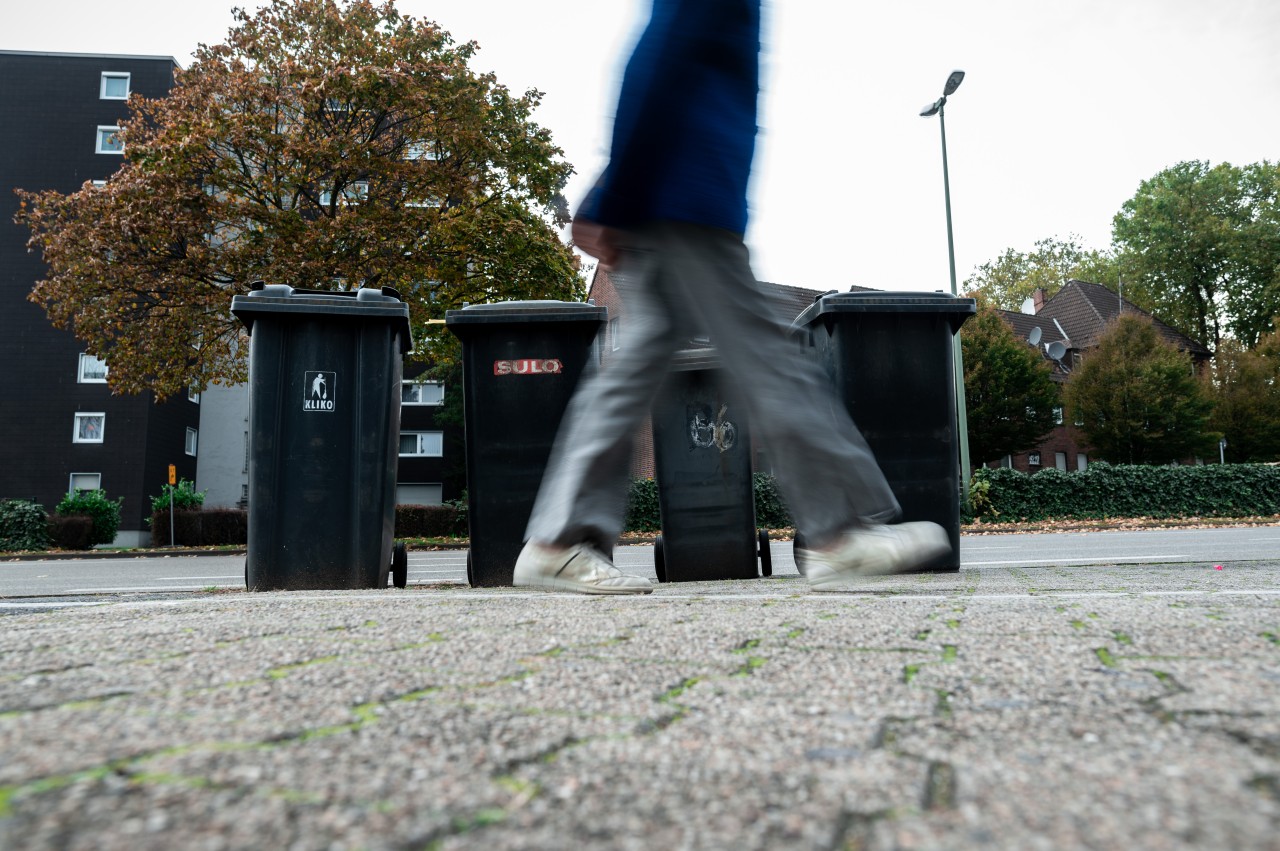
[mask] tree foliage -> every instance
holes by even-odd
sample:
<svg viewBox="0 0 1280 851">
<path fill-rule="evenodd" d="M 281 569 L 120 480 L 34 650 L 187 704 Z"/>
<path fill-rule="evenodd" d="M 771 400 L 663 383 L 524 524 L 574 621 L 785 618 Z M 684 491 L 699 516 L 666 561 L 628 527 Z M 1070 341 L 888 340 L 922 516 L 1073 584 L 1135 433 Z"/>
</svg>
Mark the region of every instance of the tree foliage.
<svg viewBox="0 0 1280 851">
<path fill-rule="evenodd" d="M 424 321 L 464 302 L 536 297 L 577 298 L 584 292 L 575 257 L 555 233 L 568 217 L 560 192 L 572 171 L 548 132 L 530 119 L 542 93 L 513 94 L 489 75 L 468 68 L 478 46 L 457 43 L 439 27 L 368 0 L 273 0 L 254 14 L 236 9 L 236 24 L 223 45 L 201 46 L 166 98 L 131 96 L 119 136 L 125 147 L 124 165 L 103 188 L 87 184 L 76 193 L 23 192 L 18 220 L 31 228 L 30 246 L 42 252 L 49 272 L 30 294 L 56 325 L 68 327 L 111 366 L 110 381 L 116 391 L 154 390 L 160 397 L 211 382 L 245 378 L 238 323 L 228 313 L 230 298 L 256 279 L 313 289 L 393 286 L 409 301 L 417 338 L 424 334 Z"/>
<path fill-rule="evenodd" d="M 1228 440 L 1222 456 L 1231 463 L 1280 461 L 1280 328 L 1261 339 L 1253 349 L 1245 349 L 1232 339 L 1224 338 L 1213 360 L 1209 391 L 1214 401 L 1214 409 L 1210 422 L 1212 429 L 1222 434 Z"/>
<path fill-rule="evenodd" d="M 1231 335 L 1249 347 L 1270 328 L 1272 319 L 1280 312 L 1280 167 L 1265 161 L 1244 167 L 1192 161 L 1177 164 L 1144 181 L 1113 220 L 1113 245 L 1126 271 L 1126 295 L 1173 327 L 1215 351 L 1223 337 Z"/>
<path fill-rule="evenodd" d="M 1039 288 L 1043 288 L 1048 296 L 1055 294 L 1068 280 L 1078 279 L 1107 284 L 1116 277 L 1114 260 L 1108 254 L 1083 247 L 1078 236 L 1070 235 L 1064 240 L 1054 237 L 1038 240 L 1031 252 L 1022 252 L 1010 247 L 996 259 L 978 267 L 964 282 L 966 291 L 979 293 L 995 307 L 1015 311 Z"/>
<path fill-rule="evenodd" d="M 1219 437 L 1207 430 L 1212 404 L 1194 370 L 1190 356 L 1164 341 L 1148 318 L 1127 313 L 1116 318 L 1100 336 L 1097 346 L 1072 373 L 1064 389 L 1064 400 L 1098 456 L 1113 463 L 1148 464 L 1175 462 L 1210 451 Z"/>
<path fill-rule="evenodd" d="M 969 455 L 975 465 L 1035 447 L 1055 426 L 1054 410 L 1059 404 L 1058 388 L 1051 378 L 1051 369 L 1035 348 L 1022 342 L 994 308 L 984 305 L 965 325 L 961 335 L 967 412 Z"/>
</svg>

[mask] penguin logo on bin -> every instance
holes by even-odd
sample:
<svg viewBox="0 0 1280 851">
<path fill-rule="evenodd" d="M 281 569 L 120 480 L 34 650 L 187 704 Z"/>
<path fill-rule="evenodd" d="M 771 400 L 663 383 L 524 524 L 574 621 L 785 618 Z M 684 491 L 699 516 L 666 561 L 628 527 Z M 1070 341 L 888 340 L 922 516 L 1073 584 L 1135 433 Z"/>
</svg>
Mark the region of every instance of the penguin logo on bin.
<svg viewBox="0 0 1280 851">
<path fill-rule="evenodd" d="M 331 412 L 335 410 L 335 393 L 336 373 L 320 371 L 305 371 L 304 376 L 304 394 L 303 407 L 304 411 L 316 411 Z"/>
</svg>

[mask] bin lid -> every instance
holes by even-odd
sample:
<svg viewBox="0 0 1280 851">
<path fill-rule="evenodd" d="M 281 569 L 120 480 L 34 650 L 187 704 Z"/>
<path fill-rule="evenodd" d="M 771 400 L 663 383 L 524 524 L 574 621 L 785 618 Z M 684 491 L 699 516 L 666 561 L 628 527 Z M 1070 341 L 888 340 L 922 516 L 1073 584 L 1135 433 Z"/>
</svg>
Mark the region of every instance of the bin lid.
<svg viewBox="0 0 1280 851">
<path fill-rule="evenodd" d="M 445 311 L 446 326 L 451 327 L 462 325 L 518 323 L 533 322 L 562 322 L 589 321 L 601 323 L 607 319 L 607 308 L 589 303 L 552 300 L 522 300 L 485 304 L 469 305 L 463 308 Z"/>
<path fill-rule="evenodd" d="M 256 285 L 248 294 L 234 295 L 230 311 L 244 323 L 248 332 L 252 334 L 253 321 L 262 316 L 279 316 L 285 314 L 342 316 L 364 321 L 379 320 L 391 322 L 399 332 L 401 353 L 413 351 L 408 306 L 394 289 L 386 286 L 380 289 L 360 288 L 354 291 L 330 291 L 301 289 L 282 284 Z"/>
<path fill-rule="evenodd" d="M 969 298 L 964 298 L 945 293 L 933 292 L 875 292 L 829 293 L 819 297 L 794 320 L 793 329 L 805 328 L 825 316 L 843 313 L 884 314 L 919 313 L 947 314 L 953 330 L 957 330 L 968 317 L 976 313 L 976 300 Z"/>
</svg>

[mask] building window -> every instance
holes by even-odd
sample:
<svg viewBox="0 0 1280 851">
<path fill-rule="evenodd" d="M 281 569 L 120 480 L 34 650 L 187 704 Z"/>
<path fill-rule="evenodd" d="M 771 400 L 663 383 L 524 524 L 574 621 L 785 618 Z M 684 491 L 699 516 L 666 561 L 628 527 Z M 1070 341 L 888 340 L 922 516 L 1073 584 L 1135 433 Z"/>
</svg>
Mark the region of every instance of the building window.
<svg viewBox="0 0 1280 851">
<path fill-rule="evenodd" d="M 103 72 L 101 76 L 100 91 L 100 99 L 117 100 L 126 100 L 130 93 L 130 72 Z"/>
<path fill-rule="evenodd" d="M 1000 460 L 999 464 L 1000 468 L 1008 469 L 1012 469 L 1013 466 L 1012 461 L 1012 455 L 1006 455 Z"/>
<path fill-rule="evenodd" d="M 434 161 L 440 158 L 435 142 L 420 141 L 407 144 L 405 148 L 404 157 L 406 160 L 415 161 L 423 160 Z"/>
<path fill-rule="evenodd" d="M 1030 452 L 1028 455 L 1028 466 L 1041 466 L 1041 456 L 1040 452 Z"/>
<path fill-rule="evenodd" d="M 1088 465 L 1087 455 L 1083 453 L 1077 453 L 1077 470 L 1082 471 L 1086 470 Z"/>
<path fill-rule="evenodd" d="M 338 206 L 347 205 L 367 200 L 370 186 L 364 181 L 356 181 L 343 187 L 336 197 Z M 330 207 L 334 202 L 335 196 L 332 190 L 323 190 L 319 196 L 319 203 L 321 207 Z"/>
<path fill-rule="evenodd" d="M 405 381 L 402 385 L 402 405 L 428 405 L 437 406 L 442 404 L 444 396 L 443 383 L 436 381 Z"/>
<path fill-rule="evenodd" d="M 124 149 L 123 144 L 118 135 L 120 128 L 116 126 L 97 126 L 97 132 L 95 152 L 99 154 L 122 154 Z"/>
<path fill-rule="evenodd" d="M 101 489 L 101 473 L 72 473 L 70 477 L 68 493 L 73 494 L 79 491 L 95 491 Z"/>
<path fill-rule="evenodd" d="M 1055 407 L 1053 410 L 1053 419 L 1055 425 L 1063 425 L 1064 421 L 1064 412 L 1062 407 Z"/>
<path fill-rule="evenodd" d="M 404 457 L 441 457 L 443 446 L 443 432 L 401 432 L 400 437 L 399 456 Z"/>
<path fill-rule="evenodd" d="M 79 358 L 78 377 L 78 383 L 105 383 L 107 379 L 107 367 L 105 362 L 93 355 L 86 353 L 82 353 Z"/>
<path fill-rule="evenodd" d="M 620 331 L 620 317 L 615 317 L 608 320 L 608 324 L 609 338 L 612 351 L 617 351 L 621 348 Z"/>
<path fill-rule="evenodd" d="M 96 412 L 94 413 L 76 413 L 74 419 L 73 443 L 102 443 L 105 423 L 105 413 Z"/>
<path fill-rule="evenodd" d="M 199 404 L 201 399 L 201 394 L 192 387 L 189 387 L 187 396 L 188 400 L 196 404 Z"/>
<path fill-rule="evenodd" d="M 95 180 L 97 179 L 91 181 L 92 186 L 95 188 L 104 188 L 107 184 L 107 180 Z"/>
<path fill-rule="evenodd" d="M 186 454 L 190 456 L 197 456 L 197 451 L 198 433 L 197 429 L 186 427 L 184 449 Z"/>
<path fill-rule="evenodd" d="M 1064 472 L 1067 470 L 1067 456 L 1065 452 L 1055 452 L 1055 468 Z"/>
</svg>

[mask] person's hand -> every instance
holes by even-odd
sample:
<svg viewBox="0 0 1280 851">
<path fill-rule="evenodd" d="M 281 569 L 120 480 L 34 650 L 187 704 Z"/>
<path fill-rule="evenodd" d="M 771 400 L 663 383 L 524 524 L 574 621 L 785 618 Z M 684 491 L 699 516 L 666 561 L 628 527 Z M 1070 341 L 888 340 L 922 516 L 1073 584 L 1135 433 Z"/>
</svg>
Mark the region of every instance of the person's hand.
<svg viewBox="0 0 1280 851">
<path fill-rule="evenodd" d="M 616 230 L 581 217 L 575 217 L 572 224 L 571 235 L 574 245 L 585 253 L 598 259 L 602 268 L 609 270 L 615 263 L 619 254 Z"/>
</svg>

